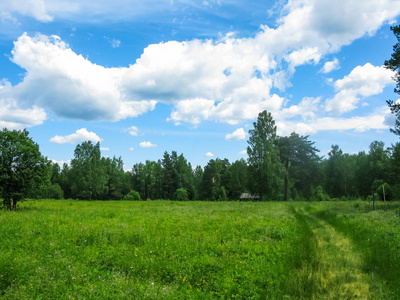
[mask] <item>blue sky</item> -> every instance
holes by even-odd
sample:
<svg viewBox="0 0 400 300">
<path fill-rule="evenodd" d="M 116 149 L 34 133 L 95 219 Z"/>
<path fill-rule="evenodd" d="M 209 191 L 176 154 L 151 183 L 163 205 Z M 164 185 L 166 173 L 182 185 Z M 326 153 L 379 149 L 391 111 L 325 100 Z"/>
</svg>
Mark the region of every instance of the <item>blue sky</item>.
<svg viewBox="0 0 400 300">
<path fill-rule="evenodd" d="M 384 60 L 390 57 L 395 40 L 389 25 L 395 25 L 400 14 L 400 2 L 396 0 L 371 0 L 336 1 L 320 0 L 268 1 L 210 0 L 206 1 L 172 0 L 127 1 L 49 0 L 0 0 L 0 126 L 15 129 L 27 128 L 34 140 L 39 143 L 42 154 L 55 161 L 65 162 L 71 159 L 76 145 L 84 140 L 101 141 L 103 156 L 121 156 L 127 169 L 137 162 L 161 159 L 164 151 L 183 153 L 193 165 L 205 165 L 210 158 L 227 158 L 231 161 L 246 157 L 248 132 L 260 111 L 266 109 L 272 113 L 277 124 L 279 135 L 288 135 L 293 131 L 310 137 L 322 155 L 326 155 L 332 144 L 338 144 L 347 154 L 365 150 L 373 140 L 384 141 L 388 147 L 399 139 L 388 131 L 395 122 L 384 102 L 388 99 L 398 100 L 390 72 L 382 67 Z"/>
</svg>

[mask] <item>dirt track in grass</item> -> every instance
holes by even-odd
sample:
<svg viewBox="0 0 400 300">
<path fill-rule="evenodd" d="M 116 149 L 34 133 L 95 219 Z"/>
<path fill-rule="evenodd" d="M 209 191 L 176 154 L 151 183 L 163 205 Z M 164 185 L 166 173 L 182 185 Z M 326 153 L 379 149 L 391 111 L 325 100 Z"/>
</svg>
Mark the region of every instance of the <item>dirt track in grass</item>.
<svg viewBox="0 0 400 300">
<path fill-rule="evenodd" d="M 371 275 L 367 274 L 362 271 L 363 260 L 361 255 L 355 250 L 350 239 L 346 237 L 329 224 L 315 216 L 311 215 L 300 208 L 297 212 L 302 214 L 312 230 L 316 244 L 316 253 L 312 263 L 312 269 L 303 270 L 310 281 L 315 282 L 316 290 L 312 298 L 315 299 L 370 299 L 370 288 L 369 284 Z"/>
</svg>

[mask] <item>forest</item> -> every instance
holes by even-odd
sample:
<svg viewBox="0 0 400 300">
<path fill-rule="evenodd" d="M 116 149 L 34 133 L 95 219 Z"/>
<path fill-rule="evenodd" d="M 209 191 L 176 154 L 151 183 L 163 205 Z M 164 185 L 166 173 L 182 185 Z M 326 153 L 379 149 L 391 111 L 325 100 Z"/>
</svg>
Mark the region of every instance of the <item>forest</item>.
<svg viewBox="0 0 400 300">
<path fill-rule="evenodd" d="M 262 201 L 314 201 L 367 199 L 373 197 L 388 201 L 400 198 L 400 143 L 386 147 L 383 142 L 373 141 L 370 145 L 368 152 L 362 151 L 356 154 L 344 154 L 339 145 L 333 145 L 327 157 L 321 157 L 308 136 L 302 136 L 295 133 L 285 137 L 277 136 L 275 123 L 270 113 L 265 111 L 260 113 L 253 129 L 249 131 L 248 150 L 248 159 L 231 162 L 227 159 L 211 159 L 205 167 L 191 165 L 183 155 L 175 151 L 167 152 L 157 161 L 147 161 L 133 165 L 131 170 L 125 172 L 122 157 L 102 157 L 99 143 L 95 144 L 89 141 L 76 145 L 72 162 L 61 167 L 41 156 L 38 145 L 30 138 L 28 131 L 9 131 L 5 128 L 0 133 L 0 138 L 2 147 L 0 183 L 4 206 L 16 208 L 16 203 L 26 197 L 35 198 L 98 200 L 146 200 L 165 199 L 182 201 L 193 200 L 220 201 L 239 200 L 241 193 L 250 193 Z"/>
</svg>

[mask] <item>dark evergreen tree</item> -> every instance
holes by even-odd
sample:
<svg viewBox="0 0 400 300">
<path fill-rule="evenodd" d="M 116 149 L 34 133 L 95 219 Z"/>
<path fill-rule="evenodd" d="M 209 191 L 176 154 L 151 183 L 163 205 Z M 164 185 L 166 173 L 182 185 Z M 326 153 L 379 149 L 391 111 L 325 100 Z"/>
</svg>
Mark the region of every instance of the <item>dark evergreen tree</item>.
<svg viewBox="0 0 400 300">
<path fill-rule="evenodd" d="M 286 202 L 288 198 L 289 185 L 292 191 L 292 197 L 298 194 L 300 198 L 309 199 L 313 191 L 313 187 L 316 186 L 318 175 L 318 163 L 321 159 L 316 153 L 320 151 L 314 147 L 314 142 L 309 141 L 307 136 L 301 136 L 294 132 L 288 137 L 279 137 L 277 140 L 277 144 L 280 154 L 280 159 L 285 168 L 284 185 L 284 196 L 283 198 Z"/>
<path fill-rule="evenodd" d="M 276 146 L 276 126 L 271 114 L 267 111 L 263 111 L 258 116 L 257 121 L 253 123 L 254 129 L 250 130 L 247 150 L 249 170 L 249 187 L 251 192 L 260 196 L 260 200 L 268 199 L 275 200 L 279 197 L 279 193 L 282 189 L 283 182 L 284 168 L 280 161 L 279 152 L 278 148 Z"/>
</svg>

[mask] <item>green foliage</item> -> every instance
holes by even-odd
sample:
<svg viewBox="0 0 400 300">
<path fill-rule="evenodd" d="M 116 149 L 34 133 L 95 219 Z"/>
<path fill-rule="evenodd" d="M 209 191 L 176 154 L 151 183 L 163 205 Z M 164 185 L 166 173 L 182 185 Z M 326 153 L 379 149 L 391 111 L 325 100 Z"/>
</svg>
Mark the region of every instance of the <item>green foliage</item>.
<svg viewBox="0 0 400 300">
<path fill-rule="evenodd" d="M 19 131 L 15 130 L 11 131 L 4 129 L 0 131 L 0 195 L 3 199 L 3 204 L 8 210 L 16 209 L 17 203 L 29 195 L 34 195 L 41 190 L 43 186 L 49 184 L 49 170 L 47 160 L 40 154 L 39 147 L 28 135 L 30 134 L 25 130 Z"/>
<path fill-rule="evenodd" d="M 228 198 L 226 194 L 226 191 L 223 185 L 222 187 L 221 185 L 218 196 L 218 201 L 228 201 Z"/>
<path fill-rule="evenodd" d="M 329 201 L 330 199 L 329 195 L 326 194 L 322 186 L 320 185 L 314 189 L 314 192 L 312 200 L 315 201 Z"/>
<path fill-rule="evenodd" d="M 380 185 L 376 190 L 378 197 L 379 200 L 384 201 L 391 201 L 393 197 L 392 196 L 392 191 L 391 187 L 388 183 L 384 183 Z"/>
<path fill-rule="evenodd" d="M 58 183 L 57 183 L 50 185 L 47 190 L 47 198 L 52 199 L 62 199 L 64 198 L 64 194 L 63 191 Z"/>
<path fill-rule="evenodd" d="M 253 123 L 254 128 L 249 131 L 249 137 L 247 150 L 249 170 L 249 188 L 252 193 L 259 195 L 261 199 L 276 200 L 283 186 L 284 168 L 280 160 L 279 154 L 279 150 L 276 146 L 276 129 L 275 123 L 270 112 L 264 111 L 258 114 L 257 121 Z"/>
<path fill-rule="evenodd" d="M 276 142 L 280 155 L 280 159 L 285 168 L 283 197 L 286 202 L 291 195 L 293 198 L 302 197 L 310 199 L 312 195 L 312 188 L 317 182 L 319 173 L 318 170 L 318 164 L 321 158 L 316 153 L 320 151 L 314 147 L 314 142 L 310 142 L 307 136 L 301 136 L 293 132 L 289 137 L 278 137 Z"/>
<path fill-rule="evenodd" d="M 131 190 L 128 194 L 123 197 L 123 200 L 130 200 L 137 201 L 141 201 L 141 197 L 139 193 L 137 191 L 133 190 Z"/>
<path fill-rule="evenodd" d="M 173 200 L 178 201 L 187 201 L 189 200 L 187 190 L 183 188 L 181 188 L 176 190 L 173 196 Z"/>
<path fill-rule="evenodd" d="M 70 180 L 72 180 L 71 189 L 72 197 L 74 198 L 90 200 L 95 199 L 101 199 L 103 195 L 107 192 L 107 178 L 105 170 L 102 166 L 101 160 L 100 143 L 94 144 L 90 141 L 77 145 L 74 154 L 74 158 L 71 162 L 71 169 L 70 171 L 71 175 Z"/>
</svg>

